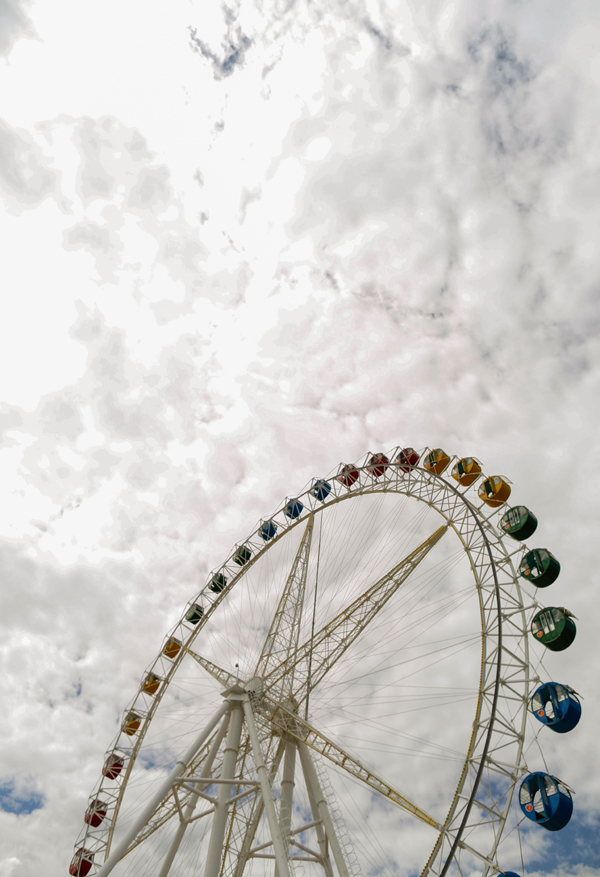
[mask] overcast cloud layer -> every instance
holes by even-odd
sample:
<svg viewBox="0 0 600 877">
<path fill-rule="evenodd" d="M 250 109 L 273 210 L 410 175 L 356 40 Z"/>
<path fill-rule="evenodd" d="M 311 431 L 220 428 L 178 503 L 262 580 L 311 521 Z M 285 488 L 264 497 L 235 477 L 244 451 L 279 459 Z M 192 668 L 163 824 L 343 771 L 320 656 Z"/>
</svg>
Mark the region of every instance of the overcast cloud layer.
<svg viewBox="0 0 600 877">
<path fill-rule="evenodd" d="M 598 143 L 600 6 L 593 2 L 432 2 L 317 4 L 121 4 L 112 0 L 94 9 L 64 0 L 47 7 L 0 0 L 0 173 L 3 307 L 0 382 L 1 543 L 0 876 L 65 875 L 86 800 L 122 711 L 165 633 L 210 569 L 282 499 L 340 463 L 398 443 L 478 456 L 489 471 L 512 479 L 515 498 L 539 512 L 541 538 L 564 565 L 555 600 L 580 617 L 578 641 L 550 666 L 584 696 L 584 721 L 570 738 L 544 747 L 558 774 L 576 790 L 576 819 L 560 836 L 544 839 L 549 860 L 534 860 L 528 872 L 593 877 L 600 874 L 595 740 L 597 667 L 597 444 L 600 365 L 600 160 Z"/>
</svg>

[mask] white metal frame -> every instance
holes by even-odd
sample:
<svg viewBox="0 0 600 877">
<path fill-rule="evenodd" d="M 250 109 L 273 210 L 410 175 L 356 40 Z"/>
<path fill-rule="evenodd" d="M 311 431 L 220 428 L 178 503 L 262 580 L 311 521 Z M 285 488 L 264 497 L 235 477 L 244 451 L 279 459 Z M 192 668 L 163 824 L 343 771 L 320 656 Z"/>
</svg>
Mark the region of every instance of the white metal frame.
<svg viewBox="0 0 600 877">
<path fill-rule="evenodd" d="M 153 716 L 184 655 L 192 653 L 195 638 L 246 571 L 290 529 L 303 524 L 312 532 L 312 519 L 324 508 L 360 495 L 388 492 L 409 496 L 435 509 L 459 538 L 470 562 L 480 603 L 482 642 L 480 689 L 472 735 L 458 786 L 422 876 L 444 877 L 458 855 L 471 855 L 481 862 L 483 876 L 500 871 L 495 858 L 517 780 L 524 771 L 523 754 L 530 676 L 526 611 L 538 603 L 529 596 L 525 604 L 516 569 L 525 546 L 507 538 L 495 523 L 497 510 L 491 510 L 476 497 L 477 482 L 466 490 L 418 466 L 404 472 L 393 462 L 400 447 L 386 454 L 390 464 L 379 479 L 368 470 L 370 455 L 355 465 L 360 477 L 348 488 L 336 479 L 339 469 L 322 479 L 331 487 L 324 502 L 313 495 L 313 481 L 297 498 L 305 506 L 297 519 L 288 519 L 284 513 L 285 503 L 268 520 L 275 524 L 278 532 L 266 543 L 259 536 L 262 521 L 244 543 L 253 554 L 242 568 L 233 563 L 234 550 L 224 564 L 210 575 L 204 588 L 187 604 L 200 603 L 205 613 L 196 627 L 185 621 L 185 613 L 170 633 L 184 644 L 174 661 L 161 654 L 144 673 L 153 672 L 163 680 L 154 698 L 140 691 L 124 713 L 133 710 L 142 717 L 142 725 L 133 740 L 120 733 L 109 751 L 125 756 L 125 768 L 115 782 L 101 778 L 89 799 L 102 798 L 108 805 L 107 817 L 99 829 L 86 826 L 75 846 L 90 849 L 95 855 L 94 873 L 105 874 L 106 865 L 123 854 L 123 841 L 111 852 L 112 838 L 124 792 L 137 754 Z M 342 759 L 334 743 L 294 715 L 298 736 L 294 738 L 306 778 L 307 770 L 302 759 L 307 746 L 338 765 Z M 184 811 L 173 794 L 161 808 L 154 807 L 137 837 L 129 840 L 126 848 L 132 849 L 168 819 Z M 364 767 L 356 764 L 353 775 L 395 801 L 394 790 Z M 191 778 L 196 764 L 206 763 L 215 740 L 203 741 L 187 768 Z M 190 815 L 202 791 L 202 782 L 190 779 L 185 813 Z M 208 589 L 214 575 L 223 574 L 228 583 L 219 594 Z M 285 713 L 284 691 L 279 689 L 275 712 Z M 270 759 L 271 781 L 284 752 Z M 244 694 L 244 715 L 249 732 L 249 695 Z M 289 877 L 282 862 L 277 861 L 278 877 Z M 254 759 L 261 751 L 252 743 Z M 239 867 L 231 877 L 242 877 Z M 98 873 L 101 857 L 106 864 Z M 453 457 L 448 465 L 448 472 L 457 458 Z M 266 810 L 265 787 L 261 789 Z M 293 628 L 293 616 L 286 621 Z M 419 451 L 422 459 L 428 448 Z"/>
</svg>

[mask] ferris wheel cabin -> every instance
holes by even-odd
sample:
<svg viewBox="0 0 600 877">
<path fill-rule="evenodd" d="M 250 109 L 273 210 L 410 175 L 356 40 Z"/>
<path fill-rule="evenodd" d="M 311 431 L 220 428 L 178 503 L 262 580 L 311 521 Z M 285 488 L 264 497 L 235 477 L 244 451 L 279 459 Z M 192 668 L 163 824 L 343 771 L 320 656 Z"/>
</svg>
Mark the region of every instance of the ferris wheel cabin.
<svg viewBox="0 0 600 877">
<path fill-rule="evenodd" d="M 277 526 L 275 522 L 271 520 L 267 520 L 262 522 L 261 526 L 258 532 L 263 541 L 267 542 L 274 537 L 277 531 Z"/>
<path fill-rule="evenodd" d="M 349 488 L 355 483 L 359 476 L 358 469 L 352 464 L 346 464 L 341 467 L 337 480 L 345 486 Z"/>
<path fill-rule="evenodd" d="M 166 642 L 164 648 L 163 646 L 162 654 L 169 659 L 172 660 L 177 656 L 180 650 L 182 645 L 180 640 L 174 637 L 169 637 Z"/>
<path fill-rule="evenodd" d="M 450 458 L 441 448 L 437 448 L 428 454 L 425 459 L 423 465 L 426 470 L 433 472 L 437 475 L 441 475 L 445 470 L 450 462 Z"/>
<path fill-rule="evenodd" d="M 121 772 L 124 765 L 124 759 L 114 753 L 111 753 L 106 760 L 102 770 L 102 775 L 110 780 L 115 780 Z"/>
<path fill-rule="evenodd" d="M 526 777 L 519 790 L 519 802 L 523 813 L 530 820 L 551 831 L 556 831 L 565 827 L 571 818 L 573 810 L 573 803 L 571 795 L 568 789 L 558 778 L 542 772 L 536 772 Z"/>
<path fill-rule="evenodd" d="M 508 499 L 511 493 L 511 488 L 506 479 L 500 476 L 492 476 L 486 478 L 478 489 L 478 496 L 484 503 L 493 508 L 503 505 Z"/>
<path fill-rule="evenodd" d="M 452 477 L 462 486 L 468 487 L 474 483 L 480 475 L 482 470 L 479 462 L 473 458 L 467 457 L 460 460 L 454 465 L 451 471 Z"/>
<path fill-rule="evenodd" d="M 525 554 L 522 559 L 518 571 L 520 576 L 526 580 L 531 582 L 537 587 L 543 588 L 548 586 L 556 580 L 560 572 L 560 562 L 546 549 L 535 549 Z"/>
<path fill-rule="evenodd" d="M 227 583 L 227 578 L 221 573 L 216 573 L 212 578 L 209 587 L 210 590 L 215 593 L 219 593 L 226 587 Z"/>
<path fill-rule="evenodd" d="M 100 826 L 106 816 L 108 805 L 104 802 L 96 798 L 89 805 L 84 816 L 84 822 L 94 827 Z"/>
<path fill-rule="evenodd" d="M 185 620 L 189 623 L 195 625 L 200 621 L 203 616 L 204 612 L 203 607 L 196 603 L 193 603 L 187 611 L 185 615 Z"/>
<path fill-rule="evenodd" d="M 93 862 L 94 853 L 87 849 L 81 848 L 74 855 L 69 868 L 69 875 L 74 875 L 74 877 L 85 877 L 91 869 Z"/>
<path fill-rule="evenodd" d="M 538 521 L 531 511 L 524 506 L 518 506 L 510 509 L 500 519 L 499 526 L 504 532 L 513 538 L 520 541 L 527 539 L 537 530 Z"/>
<path fill-rule="evenodd" d="M 382 453 L 371 454 L 367 467 L 367 471 L 376 478 L 382 477 L 389 465 L 389 459 Z"/>
<path fill-rule="evenodd" d="M 548 607 L 539 611 L 531 621 L 531 634 L 551 651 L 562 651 L 569 647 L 576 637 L 576 626 L 571 613 L 563 607 Z"/>
<path fill-rule="evenodd" d="M 401 471 L 407 472 L 418 464 L 419 460 L 419 454 L 412 448 L 405 448 L 398 453 L 395 461 Z"/>
<path fill-rule="evenodd" d="M 315 498 L 321 502 L 325 501 L 329 495 L 331 491 L 331 485 L 325 480 L 320 479 L 315 481 L 312 488 L 310 492 Z"/>
<path fill-rule="evenodd" d="M 299 517 L 304 508 L 303 504 L 297 499 L 290 499 L 286 504 L 283 510 L 286 517 L 290 519 L 295 519 Z"/>
<path fill-rule="evenodd" d="M 141 724 L 141 716 L 130 710 L 126 715 L 121 727 L 124 733 L 129 736 L 134 736 Z"/>
<path fill-rule="evenodd" d="M 236 564 L 240 566 L 244 566 L 252 557 L 252 553 L 250 549 L 246 545 L 238 546 L 233 556 L 233 560 Z"/>
<path fill-rule="evenodd" d="M 553 682 L 548 682 L 538 688 L 530 700 L 530 709 L 537 720 L 557 733 L 566 733 L 572 730 L 578 723 L 581 717 L 581 705 L 577 696 L 573 690 L 566 686 Z"/>
</svg>

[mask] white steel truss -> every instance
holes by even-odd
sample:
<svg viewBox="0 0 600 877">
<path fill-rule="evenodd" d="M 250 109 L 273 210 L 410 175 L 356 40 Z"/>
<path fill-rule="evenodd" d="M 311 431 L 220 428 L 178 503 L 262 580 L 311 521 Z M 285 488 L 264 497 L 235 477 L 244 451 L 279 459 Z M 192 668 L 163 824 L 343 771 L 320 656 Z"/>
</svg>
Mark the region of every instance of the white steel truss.
<svg viewBox="0 0 600 877">
<path fill-rule="evenodd" d="M 205 877 L 241 877 L 249 857 L 275 857 L 277 877 L 290 877 L 290 858 L 306 857 L 321 864 L 328 877 L 333 875 L 332 861 L 340 877 L 347 877 L 342 852 L 327 814 L 313 760 L 316 753 L 436 830 L 438 835 L 421 875 L 445 876 L 461 854 L 479 861 L 483 876 L 499 872 L 496 855 L 517 780 L 524 771 L 523 750 L 530 679 L 526 610 L 538 607 L 532 596 L 524 600 L 515 569 L 524 546 L 507 542 L 494 522 L 496 513 L 442 477 L 417 467 L 404 471 L 390 464 L 381 478 L 374 475 L 366 460 L 356 464 L 357 480 L 348 488 L 333 474 L 320 481 L 328 486 L 326 497 L 311 485 L 296 499 L 302 511 L 295 519 L 287 516 L 283 505 L 268 521 L 276 530 L 268 542 L 260 537 L 261 526 L 242 544 L 249 554 L 241 570 L 235 563 L 236 550 L 190 603 L 203 605 L 204 613 L 195 627 L 183 618 L 169 634 L 184 646 L 172 661 L 161 654 L 147 670 L 160 677 L 162 685 L 153 699 L 140 692 L 129 707 L 142 721 L 133 741 L 120 734 L 109 751 L 124 758 L 123 772 L 114 780 L 101 779 L 90 799 L 101 797 L 107 804 L 107 818 L 98 829 L 87 825 L 75 846 L 94 852 L 94 873 L 104 877 L 125 854 L 140 845 L 171 818 L 181 822 L 158 877 L 167 877 L 188 824 L 210 815 L 213 823 Z M 456 533 L 469 559 L 479 599 L 481 619 L 481 668 L 478 700 L 471 738 L 457 788 L 443 824 L 298 715 L 299 706 L 380 610 L 449 527 Z M 336 503 L 382 491 L 414 498 L 435 509 L 445 521 L 442 527 L 306 642 L 298 641 L 315 514 Z M 148 727 L 174 674 L 185 655 L 191 656 L 226 687 L 226 709 L 180 765 L 180 772 L 150 801 L 136 830 L 111 849 L 123 794 Z M 259 658 L 254 677 L 245 681 L 202 657 L 193 647 L 195 639 L 246 571 L 289 530 L 304 523 L 304 532 Z M 315 847 L 308 850 L 301 845 L 290 818 L 297 763 L 300 767 L 312 810 Z M 252 846 L 261 817 L 268 821 L 272 840 L 260 850 Z M 274 815 L 273 780 L 283 761 L 283 779 L 280 815 Z M 219 575 L 225 583 L 218 592 L 209 584 Z M 216 799 L 206 792 L 211 785 L 220 786 Z M 393 461 L 397 448 L 386 455 Z M 312 666 L 308 680 L 308 657 Z M 197 814 L 199 802 L 206 806 Z"/>
</svg>

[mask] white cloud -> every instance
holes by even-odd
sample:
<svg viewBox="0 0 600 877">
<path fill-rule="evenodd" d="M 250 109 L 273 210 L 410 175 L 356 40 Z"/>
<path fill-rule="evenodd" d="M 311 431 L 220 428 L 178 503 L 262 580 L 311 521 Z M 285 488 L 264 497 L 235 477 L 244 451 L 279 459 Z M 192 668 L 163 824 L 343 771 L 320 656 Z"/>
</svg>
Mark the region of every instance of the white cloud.
<svg viewBox="0 0 600 877">
<path fill-rule="evenodd" d="M 173 618 L 204 576 L 280 499 L 338 463 L 401 441 L 473 454 L 513 480 L 515 497 L 539 511 L 540 537 L 564 563 L 555 595 L 581 618 L 578 641 L 549 667 L 584 695 L 594 692 L 595 529 L 596 401 L 598 390 L 598 72 L 593 49 L 600 24 L 594 3 L 393 6 L 331 5 L 328 10 L 241 5 L 201 23 L 205 10 L 178 3 L 166 13 L 145 4 L 104 4 L 101 17 L 67 1 L 50 15 L 38 4 L 30 13 L 42 41 L 18 41 L 2 74 L 7 116 L 0 133 L 0 190 L 5 201 L 3 272 L 2 450 L 5 587 L 3 610 L 5 775 L 17 763 L 37 776 L 48 805 L 25 819 L 2 813 L 0 873 L 63 873 L 84 803 L 124 705 Z M 596 701 L 589 696 L 580 728 L 565 740 L 544 739 L 545 756 L 577 791 L 576 813 L 598 808 L 592 771 Z M 205 51 L 192 52 L 187 25 L 198 28 Z M 598 872 L 581 861 L 562 873 L 586 877 Z M 44 854 L 30 851 L 32 832 L 43 841 Z"/>
</svg>

